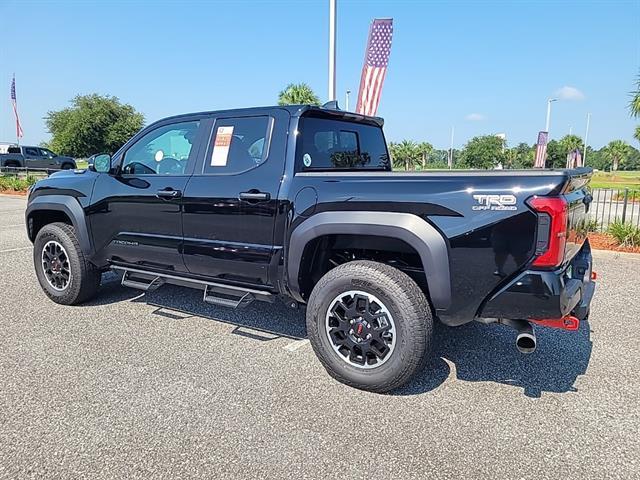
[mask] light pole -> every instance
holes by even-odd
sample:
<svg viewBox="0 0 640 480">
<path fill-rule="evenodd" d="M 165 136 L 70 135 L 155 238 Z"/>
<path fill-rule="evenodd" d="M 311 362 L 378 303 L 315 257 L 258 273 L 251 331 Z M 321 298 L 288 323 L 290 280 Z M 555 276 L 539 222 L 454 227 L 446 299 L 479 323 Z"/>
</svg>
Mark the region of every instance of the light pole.
<svg viewBox="0 0 640 480">
<path fill-rule="evenodd" d="M 547 104 L 546 124 L 545 129 L 546 132 L 549 133 L 550 123 L 551 107 L 551 103 L 556 101 L 559 99 L 555 98 L 551 98 L 553 99 L 548 99 Z"/>
<path fill-rule="evenodd" d="M 448 167 L 451 171 L 453 164 L 453 153 L 454 133 L 454 126 L 452 126 L 451 129 L 451 136 L 449 153 L 448 158 Z"/>
<path fill-rule="evenodd" d="M 588 141 L 588 136 L 590 123 L 591 113 L 587 113 L 586 129 L 585 133 L 583 149 L 583 166 L 586 166 L 586 157 Z"/>
<path fill-rule="evenodd" d="M 337 6 L 336 4 L 337 0 L 329 0 L 329 57 L 328 80 L 328 101 L 336 100 L 336 26 Z"/>
<path fill-rule="evenodd" d="M 345 110 L 348 111 L 349 111 L 349 101 L 351 90 L 347 90 L 346 92 L 345 101 Z"/>
</svg>

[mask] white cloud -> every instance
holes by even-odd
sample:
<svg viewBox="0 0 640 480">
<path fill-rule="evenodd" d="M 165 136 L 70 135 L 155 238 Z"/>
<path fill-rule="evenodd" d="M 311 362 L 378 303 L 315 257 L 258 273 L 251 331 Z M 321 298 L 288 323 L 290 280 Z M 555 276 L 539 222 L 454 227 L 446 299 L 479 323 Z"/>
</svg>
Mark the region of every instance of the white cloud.
<svg viewBox="0 0 640 480">
<path fill-rule="evenodd" d="M 568 100 L 570 101 L 575 100 L 577 101 L 584 100 L 585 96 L 583 92 L 576 88 L 571 86 L 564 86 L 556 90 L 554 95 L 559 99 L 564 100 Z"/>
<path fill-rule="evenodd" d="M 467 115 L 466 115 L 465 119 L 468 121 L 481 121 L 486 120 L 486 116 L 482 114 L 478 113 L 471 113 Z"/>
</svg>

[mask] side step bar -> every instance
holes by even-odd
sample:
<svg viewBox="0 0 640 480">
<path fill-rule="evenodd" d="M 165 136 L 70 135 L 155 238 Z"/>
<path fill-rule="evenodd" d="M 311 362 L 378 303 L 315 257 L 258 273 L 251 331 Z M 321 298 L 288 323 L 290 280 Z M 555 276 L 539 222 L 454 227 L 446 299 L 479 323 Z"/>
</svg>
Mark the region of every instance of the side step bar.
<svg viewBox="0 0 640 480">
<path fill-rule="evenodd" d="M 268 292 L 231 285 L 228 285 L 169 274 L 150 272 L 145 270 L 114 265 L 111 269 L 123 271 L 122 285 L 128 287 L 150 292 L 155 290 L 166 283 L 191 288 L 204 289 L 203 301 L 210 304 L 232 308 L 243 308 L 255 300 L 273 303 L 276 296 Z"/>
<path fill-rule="evenodd" d="M 163 280 L 160 276 L 156 276 L 152 279 L 144 278 L 139 276 L 137 277 L 129 271 L 125 271 L 122 278 L 121 284 L 124 286 L 141 290 L 146 291 L 153 291 L 157 289 L 165 283 L 164 278 Z"/>
</svg>

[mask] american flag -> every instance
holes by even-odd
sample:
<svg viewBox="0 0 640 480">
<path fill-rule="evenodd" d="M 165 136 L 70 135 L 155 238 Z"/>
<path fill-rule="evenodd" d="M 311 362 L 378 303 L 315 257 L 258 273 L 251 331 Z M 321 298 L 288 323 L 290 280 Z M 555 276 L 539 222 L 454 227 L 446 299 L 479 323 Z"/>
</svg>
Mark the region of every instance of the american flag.
<svg viewBox="0 0 640 480">
<path fill-rule="evenodd" d="M 575 148 L 577 149 L 572 150 L 568 153 L 567 158 L 566 167 L 567 169 L 572 168 L 583 167 L 582 154 L 579 148 Z"/>
<path fill-rule="evenodd" d="M 16 93 L 15 82 L 15 74 L 12 79 L 11 88 L 11 101 L 16 121 L 16 135 L 18 139 L 23 137 L 23 131 L 20 122 L 17 107 Z"/>
<path fill-rule="evenodd" d="M 544 168 L 545 166 L 548 136 L 548 132 L 544 131 L 540 131 L 538 135 L 538 139 L 536 149 L 536 153 L 534 165 L 534 168 Z"/>
<path fill-rule="evenodd" d="M 388 65 L 391 47 L 393 28 L 393 19 L 374 19 L 370 28 L 364 66 L 362 72 L 357 105 L 356 113 L 373 116 L 375 115 L 379 104 L 382 88 Z"/>
</svg>

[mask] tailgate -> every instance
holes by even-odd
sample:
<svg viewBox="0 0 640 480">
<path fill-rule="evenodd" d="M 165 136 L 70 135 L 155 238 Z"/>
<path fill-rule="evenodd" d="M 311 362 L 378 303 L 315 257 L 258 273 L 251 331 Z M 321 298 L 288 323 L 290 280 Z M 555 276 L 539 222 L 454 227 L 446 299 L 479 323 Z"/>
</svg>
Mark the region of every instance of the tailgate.
<svg viewBox="0 0 640 480">
<path fill-rule="evenodd" d="M 578 253 L 584 242 L 588 233 L 587 224 L 589 220 L 588 212 L 592 198 L 588 185 L 593 171 L 590 169 L 581 168 L 567 171 L 569 178 L 567 184 L 564 189 L 563 194 L 568 204 L 568 213 L 567 240 L 565 250 L 565 261 L 569 261 Z"/>
</svg>

